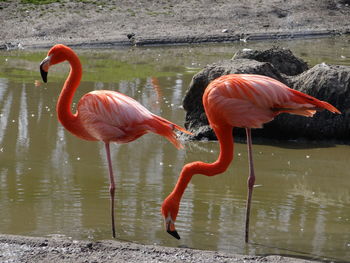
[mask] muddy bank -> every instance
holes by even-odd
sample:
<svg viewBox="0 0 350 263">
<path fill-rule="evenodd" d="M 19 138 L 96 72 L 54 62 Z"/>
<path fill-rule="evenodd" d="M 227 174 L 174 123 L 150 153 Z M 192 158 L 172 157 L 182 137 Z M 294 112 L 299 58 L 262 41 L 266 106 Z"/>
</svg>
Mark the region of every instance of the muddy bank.
<svg viewBox="0 0 350 263">
<path fill-rule="evenodd" d="M 116 262 L 120 263 L 127 262 L 197 262 L 205 263 L 222 262 L 244 262 L 248 263 L 263 262 L 268 262 L 303 263 L 314 262 L 314 261 L 278 256 L 251 256 L 235 255 L 224 253 L 189 249 L 185 248 L 175 248 L 154 246 L 115 241 L 101 241 L 97 242 L 85 241 L 81 241 L 59 238 L 41 238 L 6 235 L 0 235 L 0 262 L 52 262 L 50 263 L 71 262 L 79 263 L 88 262 L 110 262 L 108 263 Z"/>
<path fill-rule="evenodd" d="M 254 0 L 240 1 L 207 0 L 197 1 L 192 0 L 186 1 L 150 1 L 142 0 L 137 2 L 124 0 L 112 1 L 103 0 L 95 1 L 45 1 L 53 3 L 47 4 L 28 4 L 22 2 L 38 2 L 15 0 L 13 1 L 0 1 L 0 45 L 1 49 L 14 48 L 37 47 L 47 47 L 57 43 L 61 43 L 86 47 L 107 47 L 125 45 L 168 44 L 243 41 L 277 38 L 289 38 L 320 37 L 338 34 L 346 34 L 350 32 L 350 22 L 349 18 L 350 6 L 350 0 L 324 0 L 320 1 L 306 0 L 287 1 L 283 0 L 258 1 Z"/>
</svg>

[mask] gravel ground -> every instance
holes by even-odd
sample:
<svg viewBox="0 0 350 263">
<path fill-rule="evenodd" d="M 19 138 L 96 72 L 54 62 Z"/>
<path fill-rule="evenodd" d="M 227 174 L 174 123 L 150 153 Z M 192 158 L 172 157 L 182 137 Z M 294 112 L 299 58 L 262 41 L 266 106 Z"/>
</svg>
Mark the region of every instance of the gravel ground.
<svg viewBox="0 0 350 263">
<path fill-rule="evenodd" d="M 167 262 L 171 263 L 178 262 L 199 262 L 203 263 L 226 262 L 236 262 L 255 263 L 259 262 L 284 263 L 308 263 L 315 262 L 300 259 L 278 256 L 252 256 L 236 255 L 212 251 L 196 250 L 185 248 L 175 248 L 136 244 L 128 242 L 110 241 L 90 242 L 92 241 L 79 241 L 67 239 L 53 238 L 42 238 L 4 235 L 0 235 L 0 262 L 5 262 L 9 263 L 16 262 L 30 262 L 40 263 L 44 262 L 57 263 L 65 263 L 69 262 L 80 263 L 101 263 L 106 262 L 110 263 L 117 262 L 115 263 L 133 262 L 137 263 L 144 262 Z"/>
<path fill-rule="evenodd" d="M 167 0 L 150 1 L 146 0 L 133 1 L 127 0 L 76 0 L 72 1 L 62 0 L 47 0 L 55 3 L 41 5 L 25 4 L 21 2 L 31 2 L 39 0 L 0 0 L 0 47 L 4 48 L 29 47 L 48 47 L 59 42 L 66 44 L 90 47 L 125 45 L 165 44 L 234 41 L 241 39 L 262 39 L 294 37 L 317 37 L 335 34 L 350 33 L 350 0 L 322 0 L 318 1 L 310 0 L 238 0 L 234 1 L 216 0 L 189 0 L 185 1 Z"/>
</svg>

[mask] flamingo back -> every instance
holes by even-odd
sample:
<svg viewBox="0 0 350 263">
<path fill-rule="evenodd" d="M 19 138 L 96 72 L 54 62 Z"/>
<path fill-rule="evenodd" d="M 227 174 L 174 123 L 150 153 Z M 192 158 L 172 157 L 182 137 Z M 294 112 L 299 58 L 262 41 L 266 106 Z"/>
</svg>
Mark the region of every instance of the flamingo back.
<svg viewBox="0 0 350 263">
<path fill-rule="evenodd" d="M 211 82 L 207 87 L 203 96 L 203 104 L 210 123 L 215 126 L 215 122 L 224 123 L 232 126 L 239 127 L 261 128 L 263 124 L 270 121 L 277 115 L 285 112 L 287 113 L 301 115 L 309 117 L 314 115 L 317 110 L 325 109 L 339 113 L 339 111 L 331 105 L 325 102 L 316 99 L 311 96 L 305 94 L 289 88 L 284 84 L 276 80 L 266 76 L 246 74 L 230 74 L 218 78 Z"/>
</svg>

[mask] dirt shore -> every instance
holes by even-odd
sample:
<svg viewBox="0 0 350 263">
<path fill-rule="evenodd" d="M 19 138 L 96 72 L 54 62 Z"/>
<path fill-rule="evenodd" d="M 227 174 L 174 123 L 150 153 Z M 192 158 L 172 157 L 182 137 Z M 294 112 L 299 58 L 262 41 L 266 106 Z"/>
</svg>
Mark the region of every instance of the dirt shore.
<svg viewBox="0 0 350 263">
<path fill-rule="evenodd" d="M 40 2 L 37 0 L 0 0 L 0 48 L 4 49 L 28 47 L 49 47 L 58 42 L 85 47 L 103 47 L 125 45 L 170 44 L 237 41 L 241 39 L 248 40 L 259 40 L 275 38 L 316 37 L 338 34 L 350 34 L 350 0 L 323 0 L 319 1 L 309 0 L 256 0 L 234 1 L 214 0 L 188 1 L 162 0 L 154 1 L 142 0 L 138 1 L 122 0 L 111 1 L 105 0 L 44 0 L 51 4 L 26 4 L 22 2 Z"/>
<path fill-rule="evenodd" d="M 95 262 L 101 263 L 106 262 L 111 263 L 115 262 L 117 263 L 164 262 L 192 262 L 208 263 L 221 262 L 236 262 L 255 263 L 259 262 L 284 263 L 310 263 L 314 261 L 278 256 L 252 256 L 236 255 L 212 251 L 197 250 L 185 248 L 177 248 L 143 245 L 128 242 L 112 241 L 103 241 L 97 242 L 85 241 L 81 241 L 59 238 L 45 238 L 29 237 L 6 235 L 0 235 L 0 262 L 29 262 L 42 263 L 46 262 L 55 263 L 63 263 L 71 262 L 78 263 Z"/>
<path fill-rule="evenodd" d="M 49 47 L 56 43 L 61 43 L 83 47 L 106 47 L 136 45 L 212 43 L 245 40 L 259 40 L 275 38 L 286 38 L 321 37 L 330 35 L 350 33 L 350 0 L 323 0 L 319 1 L 309 0 L 256 0 L 234 1 L 215 0 L 187 1 L 164 0 L 152 1 L 145 0 L 135 1 L 126 0 L 112 1 L 103 0 L 47 1 L 52 3 L 39 5 L 22 3 L 32 1 L 0 0 L 0 49 L 7 49 Z M 251 256 L 235 255 L 210 251 L 203 251 L 179 248 L 169 248 L 114 241 L 106 241 L 96 242 L 49 238 L 39 238 L 4 235 L 0 235 L 0 262 L 167 262 L 309 262 L 304 260 L 275 256 Z"/>
</svg>

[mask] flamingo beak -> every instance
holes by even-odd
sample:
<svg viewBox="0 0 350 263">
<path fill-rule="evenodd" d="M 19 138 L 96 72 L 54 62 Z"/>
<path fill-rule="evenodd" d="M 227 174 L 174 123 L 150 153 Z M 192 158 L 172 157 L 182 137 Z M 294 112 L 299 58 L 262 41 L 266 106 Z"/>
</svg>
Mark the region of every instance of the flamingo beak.
<svg viewBox="0 0 350 263">
<path fill-rule="evenodd" d="M 168 230 L 166 231 L 175 238 L 179 240 L 180 240 L 180 237 L 177 231 L 176 230 L 172 231 Z"/>
<path fill-rule="evenodd" d="M 40 64 L 40 71 L 42 79 L 46 84 L 47 80 L 48 70 L 50 65 L 50 61 L 51 57 L 49 56 L 47 56 Z"/>
<path fill-rule="evenodd" d="M 165 223 L 166 231 L 175 238 L 179 240 L 180 238 L 180 237 L 177 231 L 176 232 L 174 221 L 171 219 L 170 215 L 166 218 L 165 219 Z"/>
</svg>

